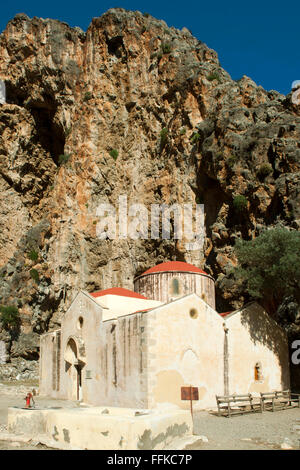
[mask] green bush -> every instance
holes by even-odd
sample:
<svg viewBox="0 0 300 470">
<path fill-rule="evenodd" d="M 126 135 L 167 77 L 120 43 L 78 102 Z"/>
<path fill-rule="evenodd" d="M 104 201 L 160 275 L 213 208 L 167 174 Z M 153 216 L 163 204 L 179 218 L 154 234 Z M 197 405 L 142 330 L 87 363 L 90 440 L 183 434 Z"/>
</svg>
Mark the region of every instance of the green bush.
<svg viewBox="0 0 300 470">
<path fill-rule="evenodd" d="M 31 250 L 28 254 L 29 259 L 31 259 L 33 261 L 37 261 L 38 259 L 38 252 L 34 250 Z"/>
<path fill-rule="evenodd" d="M 162 129 L 160 133 L 160 145 L 162 149 L 166 144 L 168 139 L 168 130 L 166 127 Z"/>
<path fill-rule="evenodd" d="M 68 137 L 71 133 L 72 130 L 71 125 L 69 128 L 68 126 L 65 130 L 65 136 Z"/>
<path fill-rule="evenodd" d="M 68 162 L 70 158 L 70 154 L 61 154 L 60 156 L 59 154 L 58 161 L 59 165 L 66 164 Z"/>
<path fill-rule="evenodd" d="M 169 54 L 171 51 L 171 45 L 168 43 L 163 43 L 161 46 L 162 53 L 165 54 Z"/>
<path fill-rule="evenodd" d="M 226 163 L 229 168 L 233 168 L 236 163 L 238 162 L 238 158 L 237 155 L 231 155 L 226 159 Z"/>
<path fill-rule="evenodd" d="M 4 328 L 15 327 L 19 325 L 20 319 L 18 308 L 14 306 L 0 306 L 0 319 L 4 327 Z"/>
<path fill-rule="evenodd" d="M 180 130 L 180 135 L 182 135 L 186 134 L 186 128 L 184 127 L 183 126 Z"/>
<path fill-rule="evenodd" d="M 212 73 L 207 76 L 207 80 L 211 81 L 216 80 L 220 83 L 221 81 L 220 76 L 215 72 Z"/>
<path fill-rule="evenodd" d="M 84 99 L 85 102 L 90 100 L 90 98 L 91 100 L 93 96 L 91 92 L 86 92 L 83 99 Z"/>
<path fill-rule="evenodd" d="M 200 138 L 200 134 L 197 132 L 193 134 L 191 138 L 191 143 L 194 144 L 198 142 Z"/>
<path fill-rule="evenodd" d="M 242 195 L 238 195 L 234 197 L 233 201 L 233 205 L 235 212 L 239 213 L 239 214 L 243 213 L 246 209 L 248 205 L 248 201 L 246 197 Z"/>
<path fill-rule="evenodd" d="M 115 160 L 116 160 L 119 154 L 118 150 L 114 149 L 112 149 L 109 153 L 111 157 Z"/>
<path fill-rule="evenodd" d="M 38 284 L 39 282 L 39 274 L 37 270 L 35 269 L 31 269 L 30 271 L 30 275 L 33 280 Z"/>
<path fill-rule="evenodd" d="M 263 179 L 267 177 L 267 176 L 273 172 L 273 168 L 272 167 L 269 163 L 265 163 L 260 166 L 257 172 L 257 174 L 258 178 Z"/>
</svg>

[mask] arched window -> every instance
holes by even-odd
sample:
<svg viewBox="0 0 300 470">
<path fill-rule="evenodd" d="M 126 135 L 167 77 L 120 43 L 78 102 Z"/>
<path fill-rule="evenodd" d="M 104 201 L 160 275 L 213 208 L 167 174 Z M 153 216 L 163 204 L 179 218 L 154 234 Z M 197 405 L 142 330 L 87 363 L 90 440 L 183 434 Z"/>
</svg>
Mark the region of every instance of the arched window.
<svg viewBox="0 0 300 470">
<path fill-rule="evenodd" d="M 179 293 L 179 280 L 177 278 L 173 278 L 175 279 L 172 279 L 172 294 L 174 295 L 178 295 Z"/>
<path fill-rule="evenodd" d="M 83 325 L 83 323 L 84 321 L 82 316 L 81 315 L 78 319 L 77 326 L 78 329 L 82 329 Z"/>
</svg>

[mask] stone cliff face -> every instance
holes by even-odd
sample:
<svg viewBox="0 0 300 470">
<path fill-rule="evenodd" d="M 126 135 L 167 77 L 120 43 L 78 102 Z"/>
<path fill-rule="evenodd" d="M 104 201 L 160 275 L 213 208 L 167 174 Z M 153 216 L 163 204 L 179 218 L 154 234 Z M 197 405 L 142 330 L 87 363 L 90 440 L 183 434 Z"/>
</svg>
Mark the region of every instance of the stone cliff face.
<svg viewBox="0 0 300 470">
<path fill-rule="evenodd" d="M 5 341 L 10 358 L 37 359 L 39 334 L 58 327 L 61 315 L 69 305 L 77 289 L 93 290 L 119 286 L 133 289 L 133 277 L 157 263 L 175 258 L 195 264 L 208 272 L 216 279 L 217 309 L 223 311 L 239 307 L 247 298 L 233 283 L 229 270 L 236 262 L 232 251 L 236 237 L 250 239 L 258 235 L 263 228 L 280 222 L 294 229 L 300 229 L 300 112 L 290 99 L 274 91 L 267 92 L 246 76 L 235 82 L 221 67 L 216 53 L 193 37 L 185 27 L 181 32 L 147 15 L 114 8 L 99 18 L 94 18 L 86 33 L 55 20 L 31 19 L 21 13 L 11 20 L 0 37 L 0 78 L 6 82 L 7 103 L 0 106 L 0 218 L 1 222 L 0 243 L 0 304 L 18 306 L 22 321 L 21 330 L 15 337 L 2 329 L 0 340 Z M 140 203 L 150 208 L 151 204 L 204 203 L 206 231 L 204 250 L 188 251 L 182 241 L 129 239 L 101 240 L 96 236 L 97 208 L 100 203 L 109 203 L 117 207 L 119 195 L 127 195 L 129 204 Z M 246 207 L 242 214 L 234 210 L 234 198 L 243 195 Z"/>
</svg>

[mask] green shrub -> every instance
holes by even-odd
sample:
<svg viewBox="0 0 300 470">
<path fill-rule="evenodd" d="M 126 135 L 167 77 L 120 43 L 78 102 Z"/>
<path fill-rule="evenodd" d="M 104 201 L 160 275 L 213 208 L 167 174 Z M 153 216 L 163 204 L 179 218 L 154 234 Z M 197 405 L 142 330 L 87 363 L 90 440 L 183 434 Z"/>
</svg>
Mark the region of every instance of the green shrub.
<svg viewBox="0 0 300 470">
<path fill-rule="evenodd" d="M 69 127 L 67 127 L 65 131 L 65 135 L 67 138 L 70 134 L 72 129 L 71 126 Z"/>
<path fill-rule="evenodd" d="M 38 257 L 38 252 L 34 250 L 31 250 L 28 254 L 28 258 L 32 260 L 33 261 L 37 261 Z"/>
<path fill-rule="evenodd" d="M 183 126 L 180 130 L 180 135 L 182 135 L 186 134 L 186 128 L 184 127 Z"/>
<path fill-rule="evenodd" d="M 162 53 L 165 54 L 169 54 L 171 51 L 171 45 L 168 43 L 163 43 L 161 46 Z"/>
<path fill-rule="evenodd" d="M 244 212 L 246 209 L 248 205 L 248 201 L 246 197 L 242 195 L 238 195 L 234 197 L 233 202 L 233 206 L 235 211 L 240 214 Z"/>
<path fill-rule="evenodd" d="M 162 149 L 166 144 L 168 139 L 168 130 L 166 127 L 162 129 L 160 133 L 160 145 Z"/>
<path fill-rule="evenodd" d="M 4 328 L 15 327 L 19 325 L 20 319 L 18 308 L 14 306 L 1 306 L 0 309 L 0 319 L 4 327 Z"/>
<path fill-rule="evenodd" d="M 193 134 L 191 138 L 191 143 L 193 144 L 197 143 L 200 138 L 200 134 L 197 132 Z"/>
<path fill-rule="evenodd" d="M 38 284 L 39 282 L 39 274 L 37 270 L 35 269 L 31 269 L 30 271 L 30 275 L 33 280 Z"/>
<path fill-rule="evenodd" d="M 119 154 L 118 150 L 114 149 L 112 149 L 109 153 L 111 157 L 115 160 L 116 160 Z"/>
<path fill-rule="evenodd" d="M 90 98 L 91 100 L 93 96 L 91 92 L 86 92 L 83 99 L 85 102 L 90 100 Z"/>
<path fill-rule="evenodd" d="M 267 177 L 267 176 L 273 172 L 273 168 L 272 167 L 269 163 L 265 163 L 260 166 L 257 172 L 257 175 L 259 179 L 263 179 Z"/>
<path fill-rule="evenodd" d="M 70 158 L 70 154 L 61 154 L 60 156 L 59 154 L 58 161 L 59 165 L 66 164 L 68 162 Z"/>
<path fill-rule="evenodd" d="M 212 73 L 207 76 L 207 80 L 211 81 L 216 80 L 220 83 L 221 81 L 220 76 L 215 72 Z"/>
<path fill-rule="evenodd" d="M 236 155 L 231 155 L 226 159 L 226 163 L 229 168 L 233 168 L 234 166 L 238 161 L 238 156 Z"/>
</svg>

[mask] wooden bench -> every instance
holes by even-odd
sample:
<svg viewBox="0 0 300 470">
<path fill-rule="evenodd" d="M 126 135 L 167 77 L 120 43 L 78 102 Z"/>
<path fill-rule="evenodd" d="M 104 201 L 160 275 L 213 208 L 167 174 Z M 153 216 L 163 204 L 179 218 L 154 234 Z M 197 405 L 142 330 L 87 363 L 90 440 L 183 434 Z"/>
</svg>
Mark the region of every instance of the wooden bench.
<svg viewBox="0 0 300 470">
<path fill-rule="evenodd" d="M 284 390 L 282 391 L 277 391 L 265 393 L 260 393 L 264 411 L 267 410 L 273 411 L 285 409 L 295 407 L 300 407 L 300 395 L 292 393 L 290 390 Z"/>
<path fill-rule="evenodd" d="M 254 397 L 251 393 L 244 395 L 236 395 L 220 396 L 216 395 L 216 399 L 218 408 L 218 416 L 230 417 L 237 414 L 243 414 L 253 412 L 261 412 L 262 414 L 263 409 L 262 402 L 260 397 Z"/>
</svg>

